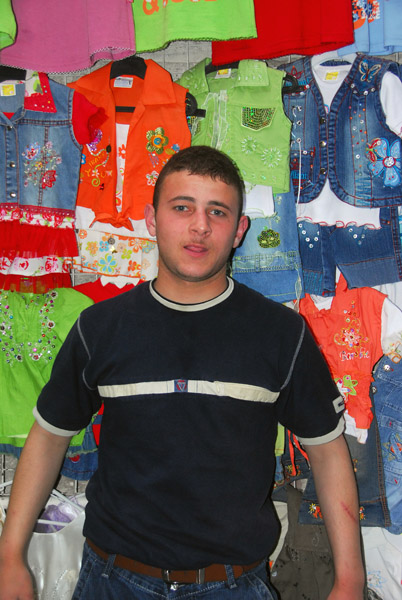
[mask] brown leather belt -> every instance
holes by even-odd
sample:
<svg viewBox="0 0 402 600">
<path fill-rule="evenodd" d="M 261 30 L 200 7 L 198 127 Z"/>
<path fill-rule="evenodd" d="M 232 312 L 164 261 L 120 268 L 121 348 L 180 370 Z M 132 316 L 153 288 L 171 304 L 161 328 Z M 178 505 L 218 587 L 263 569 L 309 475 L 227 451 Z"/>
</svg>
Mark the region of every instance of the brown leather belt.
<svg viewBox="0 0 402 600">
<path fill-rule="evenodd" d="M 201 569 L 191 570 L 175 570 L 163 569 L 147 565 L 139 561 L 117 554 L 114 561 L 114 565 L 132 572 L 161 579 L 166 583 L 176 584 L 193 583 L 198 583 L 222 581 L 227 579 L 226 570 L 224 564 L 213 564 Z M 262 559 L 248 565 L 232 565 L 234 577 L 236 578 L 258 566 L 264 560 Z M 107 561 L 110 555 L 95 545 L 92 541 L 87 538 L 86 541 L 93 551 L 104 560 Z"/>
</svg>

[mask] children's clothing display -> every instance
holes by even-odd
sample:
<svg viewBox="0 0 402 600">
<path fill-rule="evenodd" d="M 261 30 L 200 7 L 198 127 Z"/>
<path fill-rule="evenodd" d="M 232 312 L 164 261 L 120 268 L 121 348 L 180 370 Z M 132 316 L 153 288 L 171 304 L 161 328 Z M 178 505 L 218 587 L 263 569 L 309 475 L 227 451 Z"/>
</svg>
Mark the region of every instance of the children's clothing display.
<svg viewBox="0 0 402 600">
<path fill-rule="evenodd" d="M 402 17 L 401 6 L 399 0 L 352 0 L 354 31 L 354 43 L 338 50 L 339 55 L 346 54 L 350 52 L 359 52 L 364 54 L 377 55 L 386 55 L 402 51 Z"/>
<path fill-rule="evenodd" d="M 301 298 L 304 294 L 302 267 L 299 251 L 298 236 L 296 221 L 296 211 L 292 189 L 289 193 L 274 195 L 274 210 L 271 215 L 265 217 L 251 216 L 249 229 L 241 245 L 235 249 L 231 265 L 233 278 L 238 281 L 247 285 L 273 300 L 280 302 L 285 302 Z"/>
<path fill-rule="evenodd" d="M 148 0 L 146 1 L 134 1 L 132 5 L 135 26 L 136 48 L 138 53 L 146 52 L 164 48 L 170 42 L 176 40 L 226 40 L 236 38 L 252 38 L 257 36 L 253 0 L 203 0 L 194 2 L 194 0 Z"/>
<path fill-rule="evenodd" d="M 306 57 L 282 66 L 287 72 L 296 76 L 302 91 L 287 95 L 284 101 L 286 114 L 292 120 L 291 169 L 297 203 L 305 203 L 314 200 L 322 191 L 327 179 L 334 194 L 342 201 L 356 207 L 371 208 L 402 204 L 402 185 L 400 151 L 401 142 L 395 130 L 399 133 L 402 123 L 402 113 L 399 105 L 400 116 L 399 122 L 391 127 L 379 107 L 380 91 L 385 74 L 389 72 L 398 76 L 398 64 L 380 58 L 357 55 L 352 65 L 347 65 L 347 73 L 327 109 L 322 94 L 312 71 L 312 60 Z M 326 65 L 326 77 L 337 82 L 339 59 Z M 394 103 L 400 105 L 402 98 L 402 87 L 398 96 L 393 99 Z"/>
<path fill-rule="evenodd" d="M 326 359 L 332 375 L 345 399 L 345 413 L 354 420 L 359 437 L 359 430 L 368 430 L 372 419 L 371 404 L 369 394 L 373 367 L 395 341 L 402 338 L 402 311 L 391 303 L 383 294 L 369 287 L 348 289 L 345 278 L 341 274 L 337 284 L 335 298 L 315 298 L 307 294 L 300 302 L 300 312 L 306 320 Z M 345 430 L 351 433 L 348 428 L 348 421 Z"/>
<path fill-rule="evenodd" d="M 12 6 L 11 0 L 0 0 L 0 11 L 1 15 L 0 32 L 0 49 L 7 47 L 15 42 L 16 30 L 16 24 L 15 17 Z"/>
<path fill-rule="evenodd" d="M 126 0 L 68 0 L 68 2 L 55 2 L 51 0 L 13 0 L 13 8 L 18 27 L 18 32 L 15 43 L 0 52 L 0 63 L 27 69 L 34 69 L 39 71 L 60 73 L 81 70 L 93 66 L 99 59 L 116 60 L 135 53 L 134 26 L 130 3 Z"/>
<path fill-rule="evenodd" d="M 8 287 L 7 275 L 13 275 L 12 285 L 19 289 L 18 278 L 24 275 L 11 272 L 15 259 L 46 258 L 45 270 L 50 269 L 56 258 L 77 255 L 77 245 L 74 230 L 75 206 L 79 177 L 82 144 L 92 140 L 92 129 L 103 119 L 98 108 L 87 101 L 85 97 L 50 79 L 43 73 L 24 71 L 25 79 L 3 81 L 0 85 L 2 94 L 0 102 L 0 126 L 3 131 L 0 169 L 4 174 L 0 219 L 2 270 L 3 287 Z M 30 277 L 41 275 L 39 264 L 28 268 Z M 62 278 L 54 278 L 55 282 L 62 283 Z"/>
<path fill-rule="evenodd" d="M 60 289 L 40 294 L 0 291 L 0 342 L 2 351 L 0 364 L 2 385 L 1 392 L 0 452 L 14 453 L 18 456 L 33 422 L 32 409 L 43 386 L 49 379 L 54 360 L 72 325 L 82 310 L 93 303 L 89 298 L 72 289 Z M 78 440 L 72 440 L 72 444 L 76 444 Z"/>
<path fill-rule="evenodd" d="M 217 65 L 243 59 L 263 59 L 282 56 L 288 54 L 314 54 L 339 48 L 353 42 L 353 25 L 350 0 L 338 0 L 334 2 L 327 0 L 287 0 L 286 5 L 278 2 L 266 2 L 266 0 L 254 0 L 258 39 L 218 42 L 212 42 L 212 62 Z"/>
<path fill-rule="evenodd" d="M 205 117 L 195 119 L 192 124 L 191 145 L 209 145 L 227 153 L 237 164 L 245 181 L 254 185 L 258 184 L 272 187 L 275 193 L 286 192 L 289 188 L 289 148 L 291 123 L 284 113 L 282 99 L 282 91 L 283 75 L 280 71 L 270 68 L 262 61 L 245 60 L 240 62 L 237 68 L 208 73 L 209 59 L 205 59 L 184 73 L 178 82 L 187 88 L 196 97 L 198 107 L 207 111 Z"/>
<path fill-rule="evenodd" d="M 391 526 L 387 529 L 394 534 L 402 534 L 402 499 L 401 492 L 402 470 L 402 410 L 401 401 L 402 379 L 402 365 L 399 344 L 396 344 L 394 350 L 383 356 L 376 366 L 374 373 L 374 381 L 371 388 L 373 401 L 378 421 L 384 469 L 386 494 L 391 520 Z"/>
<path fill-rule="evenodd" d="M 130 220 L 143 219 L 144 204 L 152 201 L 153 189 L 157 177 L 162 167 L 175 152 L 190 145 L 190 136 L 186 115 L 186 89 L 172 81 L 169 73 L 152 60 L 145 60 L 145 76 L 130 75 L 111 78 L 111 63 L 77 80 L 71 86 L 83 94 L 91 102 L 105 110 L 107 119 L 98 130 L 94 141 L 84 147 L 77 200 L 77 205 L 89 208 L 94 212 L 94 221 L 98 223 L 108 223 L 116 227 L 124 227 L 134 230 Z M 116 162 L 118 153 L 125 153 L 125 166 L 121 200 L 118 207 L 116 203 L 117 175 Z M 123 120 L 129 125 L 124 149 L 116 145 L 116 122 Z M 136 107 L 133 113 L 116 113 L 116 105 Z"/>
</svg>

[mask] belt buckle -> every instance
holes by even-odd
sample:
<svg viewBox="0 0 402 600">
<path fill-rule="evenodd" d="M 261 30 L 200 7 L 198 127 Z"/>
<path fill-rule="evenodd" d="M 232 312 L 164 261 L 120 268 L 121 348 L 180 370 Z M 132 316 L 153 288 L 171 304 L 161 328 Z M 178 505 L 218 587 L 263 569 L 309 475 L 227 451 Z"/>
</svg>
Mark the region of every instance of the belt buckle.
<svg viewBox="0 0 402 600">
<path fill-rule="evenodd" d="M 162 578 L 165 583 L 169 584 L 178 585 L 182 584 L 187 582 L 182 582 L 170 579 L 170 573 L 175 570 L 173 569 L 163 569 L 161 570 L 162 574 Z M 195 570 L 196 574 L 196 579 L 194 583 L 201 584 L 205 583 L 205 568 L 203 568 Z"/>
</svg>

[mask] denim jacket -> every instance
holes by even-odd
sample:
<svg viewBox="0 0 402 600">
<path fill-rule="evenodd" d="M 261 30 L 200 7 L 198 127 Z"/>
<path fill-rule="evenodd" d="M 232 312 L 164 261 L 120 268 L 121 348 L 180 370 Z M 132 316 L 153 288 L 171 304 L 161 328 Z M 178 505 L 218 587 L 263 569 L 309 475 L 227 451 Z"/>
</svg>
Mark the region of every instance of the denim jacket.
<svg viewBox="0 0 402 600">
<path fill-rule="evenodd" d="M 42 219 L 55 225 L 68 216 L 73 220 L 81 160 L 81 146 L 74 135 L 72 119 L 73 99 L 74 91 L 63 85 L 48 79 L 45 74 L 39 73 L 26 82 L 15 82 L 10 87 L 12 95 L 0 97 L 0 156 L 1 194 L 0 221 L 13 221 L 21 219 L 28 223 L 41 224 Z"/>
<path fill-rule="evenodd" d="M 291 148 L 291 174 L 298 202 L 309 203 L 320 194 L 328 176 L 332 191 L 343 201 L 355 206 L 372 208 L 402 204 L 401 145 L 400 138 L 388 128 L 380 99 L 381 82 L 387 70 L 398 76 L 398 64 L 381 58 L 358 55 L 336 94 L 327 113 L 321 93 L 313 74 L 310 58 L 306 57 L 280 67 L 296 77 L 303 91 L 287 94 L 284 99 L 286 113 L 293 122 Z"/>
</svg>

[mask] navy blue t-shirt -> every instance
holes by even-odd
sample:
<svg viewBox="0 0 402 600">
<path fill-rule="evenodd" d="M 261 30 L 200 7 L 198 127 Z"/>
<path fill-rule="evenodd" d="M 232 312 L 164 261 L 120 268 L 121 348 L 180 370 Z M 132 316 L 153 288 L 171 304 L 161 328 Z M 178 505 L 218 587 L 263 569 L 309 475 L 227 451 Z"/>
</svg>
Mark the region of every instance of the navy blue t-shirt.
<svg viewBox="0 0 402 600">
<path fill-rule="evenodd" d="M 157 294 L 149 282 L 115 298 L 97 304 L 83 311 L 57 356 L 51 378 L 39 397 L 35 417 L 44 428 L 62 435 L 69 435 L 86 426 L 103 401 L 104 408 L 99 449 L 99 467 L 87 487 L 88 502 L 84 534 L 105 551 L 121 554 L 164 569 L 200 568 L 212 563 L 247 564 L 269 555 L 277 541 L 279 526 L 270 497 L 275 467 L 274 449 L 278 421 L 290 429 L 305 444 L 323 443 L 336 438 L 343 430 L 342 401 L 321 354 L 300 316 L 291 310 L 230 279 L 227 290 L 217 298 L 197 305 L 182 305 L 170 302 Z"/>
</svg>

